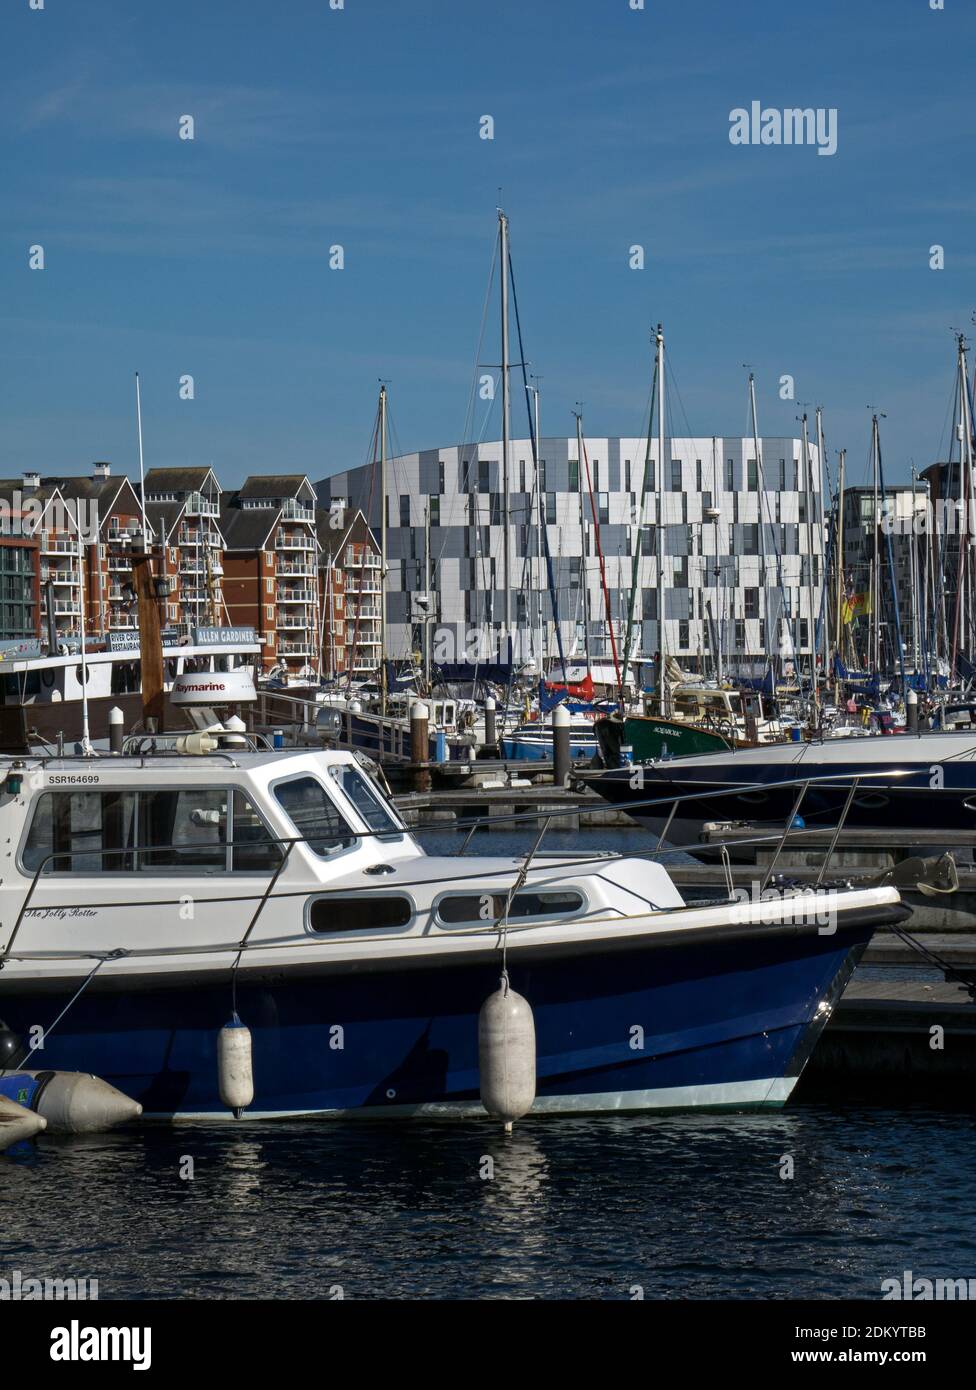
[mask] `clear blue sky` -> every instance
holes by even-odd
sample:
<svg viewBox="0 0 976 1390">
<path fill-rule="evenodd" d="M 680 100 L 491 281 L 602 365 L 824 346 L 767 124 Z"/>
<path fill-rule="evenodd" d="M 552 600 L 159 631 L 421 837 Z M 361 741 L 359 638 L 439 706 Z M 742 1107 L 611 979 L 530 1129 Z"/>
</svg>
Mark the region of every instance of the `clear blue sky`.
<svg viewBox="0 0 976 1390">
<path fill-rule="evenodd" d="M 543 378 L 543 433 L 570 433 L 573 402 L 583 399 L 588 434 L 638 434 L 645 411 L 653 322 L 663 320 L 682 404 L 672 412 L 678 434 L 746 431 L 745 361 L 757 371 L 762 432 L 793 433 L 797 406 L 778 399 L 780 374 L 795 376 L 797 401 L 824 404 L 829 449 L 847 445 L 851 481 L 864 478 L 871 404 L 883 410 L 888 476 L 902 478 L 943 451 L 955 353 L 950 328 L 970 328 L 975 301 L 973 229 L 976 132 L 972 98 L 976 5 L 958 0 L 933 13 L 927 0 L 750 0 L 650 0 L 636 13 L 626 0 L 351 0 L 338 12 L 325 0 L 47 0 L 39 13 L 25 0 L 4 0 L 0 23 L 3 199 L 0 203 L 0 471 L 84 469 L 94 458 L 136 468 L 132 373 L 142 372 L 147 464 L 212 463 L 228 485 L 257 470 L 303 470 L 315 478 L 366 458 L 378 378 L 388 377 L 398 445 L 408 449 L 451 443 L 461 435 L 476 352 L 500 184 L 510 219 L 527 354 Z M 729 112 L 756 99 L 769 107 L 837 107 L 838 152 L 729 144 Z M 45 246 L 44 272 L 27 270 L 30 245 Z M 329 270 L 328 246 L 344 245 L 346 269 Z M 181 374 L 194 375 L 196 400 L 178 400 Z M 645 245 L 646 269 L 628 269 L 631 244 Z M 195 117 L 194 142 L 177 138 L 181 115 Z M 946 269 L 929 269 L 931 244 L 945 246 Z M 478 139 L 481 115 L 494 116 L 495 140 Z M 495 327 L 486 359 L 499 360 Z"/>
</svg>

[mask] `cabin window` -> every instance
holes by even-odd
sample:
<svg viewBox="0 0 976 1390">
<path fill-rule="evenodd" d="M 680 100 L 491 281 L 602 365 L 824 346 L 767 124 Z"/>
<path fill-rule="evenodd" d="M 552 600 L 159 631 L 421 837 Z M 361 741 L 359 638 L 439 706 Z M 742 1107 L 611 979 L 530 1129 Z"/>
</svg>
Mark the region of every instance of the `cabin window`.
<svg viewBox="0 0 976 1390">
<path fill-rule="evenodd" d="M 184 791 L 158 790 L 140 793 L 140 845 L 146 847 L 140 858 L 140 867 L 145 869 L 186 867 L 191 868 L 221 869 L 226 867 L 227 793 L 221 789 Z"/>
<path fill-rule="evenodd" d="M 111 694 L 116 695 L 139 692 L 140 688 L 140 663 L 117 662 L 112 664 L 111 679 Z"/>
<path fill-rule="evenodd" d="M 365 824 L 382 838 L 398 839 L 402 838 L 401 828 L 384 800 L 358 768 L 349 764 L 340 764 L 329 767 L 330 775 L 354 806 Z"/>
<path fill-rule="evenodd" d="M 311 776 L 303 776 L 278 784 L 274 789 L 275 797 L 294 825 L 297 833 L 314 853 L 322 857 L 353 844 L 356 837 L 319 781 Z"/>
<path fill-rule="evenodd" d="M 355 931 L 406 926 L 413 918 L 413 905 L 406 896 L 371 895 L 345 898 L 330 895 L 315 900 L 310 904 L 309 923 L 311 930 L 318 932 Z"/>
<path fill-rule="evenodd" d="M 499 918 L 504 910 L 506 895 L 493 893 L 477 894 L 468 893 L 442 897 L 437 906 L 437 914 L 441 922 L 448 925 L 490 923 Z M 516 893 L 509 912 L 509 921 L 538 917 L 550 918 L 578 913 L 584 905 L 583 895 L 575 891 L 540 891 Z"/>
<path fill-rule="evenodd" d="M 280 863 L 281 851 L 246 795 L 237 789 L 207 788 L 182 790 L 51 792 L 39 796 L 23 851 L 23 866 L 33 873 L 53 855 L 58 856 L 45 865 L 44 873 L 109 873 L 170 870 L 189 872 L 272 871 Z"/>
</svg>

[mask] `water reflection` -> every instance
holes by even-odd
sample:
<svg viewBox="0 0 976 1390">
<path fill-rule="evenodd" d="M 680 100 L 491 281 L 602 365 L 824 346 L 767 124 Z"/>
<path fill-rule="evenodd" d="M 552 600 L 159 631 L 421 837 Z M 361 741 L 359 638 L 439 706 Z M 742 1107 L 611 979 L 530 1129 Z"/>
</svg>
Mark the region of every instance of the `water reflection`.
<svg viewBox="0 0 976 1390">
<path fill-rule="evenodd" d="M 102 1297 L 330 1297 L 338 1285 L 346 1297 L 628 1297 L 636 1285 L 649 1297 L 877 1297 L 881 1280 L 908 1268 L 972 1274 L 976 1202 L 972 1155 L 974 1116 L 938 1110 L 850 1109 L 800 1105 L 777 1114 L 613 1117 L 522 1121 L 509 1138 L 493 1123 L 402 1124 L 305 1121 L 142 1129 L 71 1140 L 42 1137 L 31 1160 L 0 1163 L 0 1268 L 98 1277 Z M 193 1158 L 193 1180 L 179 1176 L 186 1157 Z M 792 1160 L 792 1177 L 782 1177 L 786 1155 Z"/>
</svg>

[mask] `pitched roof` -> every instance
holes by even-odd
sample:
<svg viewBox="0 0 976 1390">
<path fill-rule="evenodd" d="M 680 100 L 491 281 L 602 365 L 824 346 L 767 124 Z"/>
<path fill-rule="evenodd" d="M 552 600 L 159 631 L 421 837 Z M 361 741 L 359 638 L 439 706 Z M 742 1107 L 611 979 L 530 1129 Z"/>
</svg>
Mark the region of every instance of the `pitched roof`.
<svg viewBox="0 0 976 1390">
<path fill-rule="evenodd" d="M 273 506 L 243 509 L 232 504 L 224 504 L 223 497 L 219 518 L 219 528 L 224 538 L 226 550 L 257 550 L 263 547 L 280 513 L 281 508 Z"/>
<path fill-rule="evenodd" d="M 211 467 L 158 467 L 148 470 L 145 475 L 145 483 L 147 495 L 151 492 L 193 492 L 202 490 L 209 477 L 217 481 Z"/>
<path fill-rule="evenodd" d="M 249 499 L 273 499 L 295 497 L 305 484 L 314 494 L 314 489 L 305 474 L 283 474 L 281 475 L 253 475 L 248 477 L 237 493 L 240 498 Z"/>
<path fill-rule="evenodd" d="M 341 554 L 347 543 L 370 545 L 379 553 L 379 546 L 361 510 L 356 511 L 346 526 L 340 530 L 331 526 L 331 511 L 320 508 L 316 512 L 316 532 L 323 553 L 320 558 L 327 564 Z"/>
<path fill-rule="evenodd" d="M 168 544 L 172 533 L 185 509 L 185 504 L 180 502 L 147 502 L 145 507 L 147 520 L 158 542 Z"/>
</svg>

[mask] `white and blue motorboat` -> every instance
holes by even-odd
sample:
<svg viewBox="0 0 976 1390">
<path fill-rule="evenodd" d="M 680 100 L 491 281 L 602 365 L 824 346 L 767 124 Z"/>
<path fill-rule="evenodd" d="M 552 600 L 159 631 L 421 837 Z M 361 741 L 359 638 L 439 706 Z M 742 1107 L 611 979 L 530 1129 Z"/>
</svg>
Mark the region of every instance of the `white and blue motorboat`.
<svg viewBox="0 0 976 1390">
<path fill-rule="evenodd" d="M 352 753 L 213 748 L 216 739 L 190 734 L 181 753 L 22 759 L 0 768 L 0 823 L 4 860 L 0 886 L 0 1013 L 10 1035 L 44 1042 L 29 1066 L 94 1072 L 139 1102 L 148 1116 L 180 1121 L 230 1119 L 218 1087 L 218 1035 L 236 1012 L 253 1042 L 253 1119 L 301 1115 L 386 1117 L 485 1115 L 479 1099 L 478 1009 L 497 986 L 504 959 L 512 986 L 532 1005 L 536 1034 L 536 1113 L 782 1107 L 873 929 L 908 916 L 894 887 L 783 893 L 763 901 L 686 904 L 660 862 L 610 854 L 432 857 L 425 853 Z"/>
</svg>

